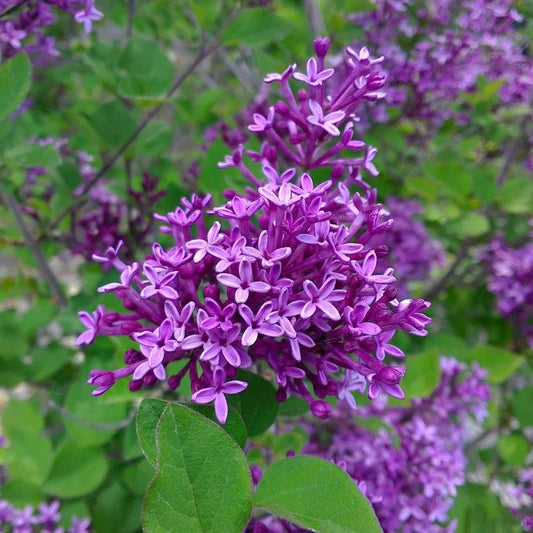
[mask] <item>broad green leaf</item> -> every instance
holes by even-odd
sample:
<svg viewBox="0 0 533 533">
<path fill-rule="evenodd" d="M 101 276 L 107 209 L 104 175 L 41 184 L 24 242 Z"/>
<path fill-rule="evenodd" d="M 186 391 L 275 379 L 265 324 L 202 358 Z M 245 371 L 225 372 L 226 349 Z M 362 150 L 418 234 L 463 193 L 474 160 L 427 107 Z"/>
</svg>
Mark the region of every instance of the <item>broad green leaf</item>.
<svg viewBox="0 0 533 533">
<path fill-rule="evenodd" d="M 254 507 L 285 519 L 298 525 L 323 533 L 377 533 L 382 531 L 371 505 L 352 479 L 341 469 L 329 461 L 311 456 L 298 456 L 283 459 L 268 469 L 264 474 L 257 487 L 253 500 Z"/>
<path fill-rule="evenodd" d="M 23 481 L 17 480 L 10 480 L 0 488 L 0 498 L 7 500 L 16 507 L 21 508 L 27 505 L 36 506 L 44 500 L 44 496 L 41 489 L 37 485 Z"/>
<path fill-rule="evenodd" d="M 517 391 L 512 397 L 511 401 L 513 412 L 516 417 L 519 421 L 522 427 L 533 427 L 533 387 L 528 387 Z"/>
<path fill-rule="evenodd" d="M 438 385 L 440 378 L 440 354 L 438 349 L 434 348 L 416 355 L 410 355 L 406 357 L 406 373 L 402 380 L 401 385 L 407 399 L 426 396 L 432 393 Z"/>
<path fill-rule="evenodd" d="M 501 383 L 507 379 L 521 366 L 524 361 L 523 357 L 503 349 L 493 346 L 487 345 L 485 346 L 478 346 L 471 351 L 468 357 L 469 360 L 478 362 L 480 366 L 488 370 L 488 380 L 492 383 Z"/>
<path fill-rule="evenodd" d="M 197 412 L 216 423 L 234 439 L 241 448 L 245 446 L 247 438 L 247 430 L 241 414 L 235 408 L 230 406 L 228 417 L 225 424 L 220 424 L 217 419 L 212 405 L 201 405 L 193 403 L 188 403 L 187 406 Z"/>
<path fill-rule="evenodd" d="M 285 416 L 290 417 L 301 416 L 309 412 L 310 408 L 308 403 L 300 397 L 296 396 L 290 396 L 287 400 L 279 405 L 279 416 Z"/>
<path fill-rule="evenodd" d="M 58 166 L 61 160 L 57 150 L 54 146 L 50 145 L 42 146 L 38 144 L 29 142 L 23 142 L 6 151 L 1 158 L 6 161 L 8 165 L 18 167 L 44 166 L 47 169 Z"/>
<path fill-rule="evenodd" d="M 26 96 L 30 88 L 31 82 L 31 65 L 27 55 L 24 53 L 19 53 L 12 58 L 0 64 L 0 119 L 5 117 L 17 109 Z"/>
<path fill-rule="evenodd" d="M 31 431 L 16 428 L 9 431 L 9 444 L 5 451 L 4 461 L 8 468 L 10 479 L 19 480 L 31 483 L 38 486 L 42 485 L 49 473 L 53 458 L 53 454 L 52 445 L 50 439 Z"/>
<path fill-rule="evenodd" d="M 73 358 L 73 351 L 61 345 L 56 341 L 43 348 L 37 349 L 31 354 L 31 361 L 29 367 L 30 377 L 32 381 L 42 381 L 52 376 Z"/>
<path fill-rule="evenodd" d="M 138 440 L 137 435 L 136 422 L 132 421 L 122 434 L 122 454 L 125 461 L 130 461 L 138 458 L 144 456 Z"/>
<path fill-rule="evenodd" d="M 129 40 L 118 61 L 120 84 L 120 92 L 126 96 L 133 97 L 158 97 L 170 90 L 175 72 L 175 68 L 159 45 L 150 39 L 139 35 L 135 35 Z"/>
<path fill-rule="evenodd" d="M 519 467 L 523 466 L 530 450 L 530 446 L 528 441 L 522 434 L 514 433 L 509 435 L 505 435 L 499 438 L 497 445 L 498 452 L 505 462 L 515 467 Z"/>
<path fill-rule="evenodd" d="M 121 486 L 120 482 L 116 481 L 99 493 L 94 504 L 92 514 L 92 528 L 98 532 L 108 532 L 133 533 L 141 530 L 140 516 L 141 514 L 142 498 L 131 494 Z"/>
<path fill-rule="evenodd" d="M 127 110 L 120 102 L 117 101 L 104 104 L 98 108 L 90 118 L 91 123 L 94 129 L 98 134 L 104 145 L 114 148 L 118 148 L 128 139 L 135 129 L 136 123 L 136 118 L 134 112 Z"/>
<path fill-rule="evenodd" d="M 274 422 L 278 413 L 279 405 L 276 399 L 276 395 L 275 390 L 271 383 L 256 374 L 245 371 L 241 371 L 237 373 L 237 378 L 247 382 L 249 385 L 244 391 L 230 398 L 231 405 L 238 408 L 246 426 L 248 435 L 250 437 L 259 435 L 267 430 Z"/>
<path fill-rule="evenodd" d="M 498 200 L 501 206 L 507 213 L 520 214 L 531 214 L 533 211 L 533 182 L 528 178 L 523 179 L 514 179 L 506 181 L 499 195 Z"/>
<path fill-rule="evenodd" d="M 124 484 L 131 492 L 140 496 L 144 495 L 147 487 L 153 478 L 154 476 L 154 470 L 150 463 L 144 458 L 131 465 L 126 466 L 123 470 L 121 477 Z"/>
<path fill-rule="evenodd" d="M 108 466 L 103 451 L 98 448 L 84 446 L 67 440 L 58 449 L 48 478 L 42 488 L 47 494 L 61 498 L 73 498 L 83 496 L 92 492 L 102 483 L 107 474 Z"/>
<path fill-rule="evenodd" d="M 490 228 L 489 219 L 484 215 L 474 212 L 467 212 L 458 219 L 450 223 L 449 229 L 460 237 L 476 237 L 485 234 Z"/>
<path fill-rule="evenodd" d="M 156 445 L 156 431 L 159 420 L 168 403 L 162 400 L 152 398 L 148 398 L 142 401 L 137 414 L 137 434 L 141 448 L 146 457 L 153 467 L 156 467 L 157 462 Z"/>
<path fill-rule="evenodd" d="M 81 518 L 90 516 L 90 512 L 88 507 L 86 503 L 82 500 L 75 500 L 71 501 L 62 501 L 60 510 L 61 514 L 61 519 L 58 526 L 65 528 L 66 531 L 70 528 L 73 517 Z"/>
<path fill-rule="evenodd" d="M 157 428 L 157 474 L 147 491 L 143 507 L 143 524 L 145 531 L 152 533 L 175 532 L 178 523 L 180 530 L 192 533 L 225 533 L 242 531 L 249 519 L 251 510 L 251 479 L 246 458 L 239 446 L 219 426 L 198 413 L 182 405 L 169 403 L 165 409 Z"/>
<path fill-rule="evenodd" d="M 127 414 L 127 405 L 118 403 L 108 405 L 103 403 L 102 398 L 92 396 L 91 389 L 84 383 L 76 382 L 71 387 L 66 397 L 64 407 L 81 422 L 78 422 L 68 417 L 64 417 L 64 421 L 67 433 L 73 440 L 87 446 L 94 446 L 102 444 L 110 440 L 119 428 L 109 430 L 101 428 L 93 428 L 90 424 L 114 424 L 123 420 Z"/>
<path fill-rule="evenodd" d="M 263 46 L 275 41 L 278 42 L 291 32 L 292 26 L 290 23 L 271 12 L 262 10 L 243 10 L 239 15 L 229 26 L 225 31 L 222 40 L 224 44 L 235 45 Z"/>
<path fill-rule="evenodd" d="M 10 438 L 15 431 L 23 431 L 31 434 L 38 435 L 44 430 L 44 417 L 40 411 L 40 407 L 38 402 L 34 400 L 19 400 L 11 398 L 4 410 L 2 414 L 2 428 L 4 435 Z"/>
</svg>

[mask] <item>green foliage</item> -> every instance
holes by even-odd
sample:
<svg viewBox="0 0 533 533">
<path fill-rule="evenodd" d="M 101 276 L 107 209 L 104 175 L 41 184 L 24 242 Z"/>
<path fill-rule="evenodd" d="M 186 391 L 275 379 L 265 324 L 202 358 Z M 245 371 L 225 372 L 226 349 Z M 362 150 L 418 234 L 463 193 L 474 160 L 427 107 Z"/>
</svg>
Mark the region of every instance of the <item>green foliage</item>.
<svg viewBox="0 0 533 533">
<path fill-rule="evenodd" d="M 406 361 L 406 373 L 401 385 L 407 398 L 423 397 L 432 393 L 438 384 L 440 379 L 439 354 L 438 348 L 434 348 L 420 354 L 409 356 Z"/>
<path fill-rule="evenodd" d="M 184 406 L 170 403 L 164 407 L 157 425 L 156 438 L 157 460 L 157 473 L 147 491 L 143 506 L 143 523 L 146 530 L 152 532 L 174 532 L 178 523 L 183 530 L 194 532 L 210 531 L 214 532 L 241 531 L 245 526 L 251 513 L 251 480 L 245 456 L 240 448 L 219 426 L 198 413 Z M 140 416 L 139 423 L 141 434 L 144 421 Z M 150 413 L 148 423 L 151 428 L 153 419 Z"/>
<path fill-rule="evenodd" d="M 0 119 L 4 119 L 8 115 L 17 109 L 18 106 L 22 103 L 30 88 L 31 84 L 31 65 L 27 55 L 24 53 L 20 53 L 11 59 L 0 64 Z"/>
<path fill-rule="evenodd" d="M 310 456 L 302 456 L 283 459 L 267 470 L 258 485 L 253 499 L 254 507 L 268 512 L 302 526 L 324 533 L 379 533 L 381 529 L 371 506 L 350 477 L 341 469 L 328 461 Z"/>
</svg>

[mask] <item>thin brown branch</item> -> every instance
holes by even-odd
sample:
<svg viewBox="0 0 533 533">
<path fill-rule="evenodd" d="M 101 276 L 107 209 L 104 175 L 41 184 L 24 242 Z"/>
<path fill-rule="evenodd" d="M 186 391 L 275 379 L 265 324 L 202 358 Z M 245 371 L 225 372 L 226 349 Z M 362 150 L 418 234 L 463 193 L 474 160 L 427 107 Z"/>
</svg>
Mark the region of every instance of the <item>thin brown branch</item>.
<svg viewBox="0 0 533 533">
<path fill-rule="evenodd" d="M 10 211 L 14 218 L 16 223 L 21 231 L 26 245 L 30 251 L 33 257 L 40 274 L 48 285 L 53 296 L 60 307 L 67 307 L 67 302 L 59 283 L 55 275 L 51 269 L 43 252 L 39 244 L 34 238 L 30 229 L 26 223 L 23 213 L 16 199 L 11 195 L 7 193 L 0 193 L 0 198 Z"/>
</svg>

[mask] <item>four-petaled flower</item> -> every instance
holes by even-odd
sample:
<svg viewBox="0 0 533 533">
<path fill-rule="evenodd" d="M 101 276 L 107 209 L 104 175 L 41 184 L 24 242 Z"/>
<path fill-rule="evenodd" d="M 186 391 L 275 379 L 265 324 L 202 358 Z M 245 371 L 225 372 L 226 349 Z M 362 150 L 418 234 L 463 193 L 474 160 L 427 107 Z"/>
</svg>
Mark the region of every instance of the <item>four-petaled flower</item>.
<svg viewBox="0 0 533 533">
<path fill-rule="evenodd" d="M 352 261 L 352 266 L 359 276 L 370 285 L 379 284 L 390 284 L 396 281 L 394 277 L 389 275 L 373 275 L 377 265 L 377 257 L 375 251 L 373 250 L 368 252 L 363 261 L 362 267 L 357 261 Z"/>
<path fill-rule="evenodd" d="M 17 30 L 14 25 L 11 21 L 5 23 L 3 30 L 0 34 L 0 40 L 8 43 L 14 48 L 21 48 L 21 40 L 25 38 L 27 35 L 26 31 L 22 30 Z"/>
<path fill-rule="evenodd" d="M 157 378 L 161 380 L 165 379 L 166 375 L 166 371 L 163 363 L 165 352 L 173 352 L 177 349 L 179 345 L 177 341 L 171 338 L 174 332 L 174 327 L 172 319 L 167 318 L 162 322 L 160 327 L 155 329 L 153 332 L 149 331 L 138 332 L 133 334 L 133 338 L 139 343 L 142 354 L 148 359 L 137 367 L 133 375 L 133 379 L 140 379 L 148 372 L 152 370 Z"/>
<path fill-rule="evenodd" d="M 264 268 L 268 268 L 288 257 L 292 251 L 290 247 L 283 247 L 272 250 L 269 250 L 269 240 L 268 233 L 265 229 L 260 235 L 257 242 L 257 248 L 246 246 L 243 248 L 243 252 L 248 256 L 261 260 L 261 263 Z"/>
<path fill-rule="evenodd" d="M 174 332 L 173 334 L 176 341 L 181 342 L 185 338 L 186 326 L 190 319 L 195 307 L 195 302 L 188 302 L 179 312 L 173 302 L 166 300 L 164 307 L 166 316 L 172 320 L 174 327 Z"/>
<path fill-rule="evenodd" d="M 130 287 L 132 281 L 138 273 L 140 269 L 138 263 L 135 262 L 131 265 L 127 265 L 122 272 L 120 276 L 120 283 L 113 282 L 98 288 L 98 292 L 103 293 L 110 292 L 114 291 L 118 289 L 126 289 Z"/>
<path fill-rule="evenodd" d="M 248 129 L 253 132 L 263 132 L 270 128 L 273 124 L 275 113 L 275 109 L 271 106 L 269 109 L 268 116 L 266 117 L 258 113 L 253 113 L 254 124 L 249 125 Z"/>
<path fill-rule="evenodd" d="M 239 277 L 232 274 L 224 273 L 217 275 L 217 280 L 224 285 L 231 288 L 236 289 L 235 296 L 235 303 L 244 303 L 248 300 L 250 292 L 266 293 L 271 289 L 267 282 L 253 280 L 253 272 L 251 262 L 245 259 L 242 259 L 239 265 Z"/>
<path fill-rule="evenodd" d="M 91 344 L 98 333 L 100 322 L 104 314 L 104 305 L 99 305 L 96 310 L 91 314 L 81 310 L 78 314 L 81 322 L 88 328 L 86 331 L 79 335 L 75 343 L 77 347 L 82 344 Z"/>
<path fill-rule="evenodd" d="M 192 260 L 197 263 L 201 261 L 209 251 L 210 254 L 213 247 L 221 243 L 223 239 L 223 235 L 219 234 L 221 226 L 217 220 L 208 232 L 206 240 L 202 239 L 193 239 L 186 243 L 186 247 L 191 250 L 197 250 Z"/>
<path fill-rule="evenodd" d="M 344 119 L 345 115 L 344 111 L 335 111 L 326 115 L 325 116 L 323 110 L 319 103 L 314 100 L 309 100 L 309 108 L 312 114 L 307 117 L 308 122 L 316 126 L 320 127 L 333 136 L 340 136 L 340 131 L 335 124 L 336 124 Z"/>
<path fill-rule="evenodd" d="M 282 74 L 274 73 L 269 73 L 265 76 L 264 81 L 266 83 L 272 83 L 276 82 L 278 83 L 287 82 L 298 66 L 294 63 L 287 68 Z"/>
<path fill-rule="evenodd" d="M 192 401 L 201 404 L 205 404 L 214 401 L 215 414 L 220 423 L 225 423 L 228 415 L 228 405 L 224 394 L 237 394 L 249 387 L 247 382 L 236 380 L 225 382 L 226 376 L 225 372 L 222 367 L 217 367 L 213 373 L 213 387 L 208 387 L 197 391 L 191 396 Z"/>
<path fill-rule="evenodd" d="M 228 330 L 224 331 L 217 329 L 212 330 L 208 332 L 209 338 L 208 342 L 204 345 L 204 349 L 200 356 L 200 361 L 210 361 L 214 364 L 223 364 L 220 360 L 219 355 L 221 354 L 228 364 L 234 367 L 243 367 L 251 365 L 251 361 L 248 355 L 240 346 L 237 342 L 240 332 L 240 326 L 236 324 Z"/>
<path fill-rule="evenodd" d="M 357 409 L 356 401 L 352 393 L 353 390 L 362 393 L 364 393 L 366 386 L 366 381 L 362 374 L 354 370 L 347 370 L 342 384 L 339 388 L 337 396 L 340 400 L 345 400 L 353 410 Z"/>
<path fill-rule="evenodd" d="M 92 23 L 103 18 L 103 13 L 98 10 L 94 7 L 94 0 L 85 0 L 85 8 L 82 10 L 76 13 L 74 17 L 77 22 L 83 23 L 85 32 L 90 33 L 92 29 Z"/>
<path fill-rule="evenodd" d="M 345 290 L 334 290 L 336 282 L 335 278 L 329 277 L 319 289 L 311 280 L 306 280 L 303 285 L 304 291 L 307 298 L 300 312 L 301 317 L 305 319 L 312 317 L 319 308 L 326 316 L 332 320 L 337 321 L 341 318 L 339 311 L 335 308 L 331 302 L 343 300 L 345 294 Z"/>
<path fill-rule="evenodd" d="M 257 312 L 255 316 L 252 310 L 246 305 L 242 303 L 239 307 L 239 312 L 247 326 L 242 336 L 241 342 L 243 346 L 251 346 L 256 342 L 259 333 L 271 337 L 277 337 L 283 334 L 283 329 L 277 324 L 269 323 L 269 316 L 272 311 L 272 302 L 265 302 Z"/>
<path fill-rule="evenodd" d="M 160 294 L 163 297 L 169 299 L 177 299 L 179 295 L 177 291 L 168 285 L 176 278 L 178 272 L 176 271 L 168 272 L 162 276 L 152 267 L 149 264 L 145 263 L 143 269 L 145 275 L 150 283 L 147 286 L 143 288 L 140 294 L 142 298 L 146 299 L 151 297 L 156 294 Z"/>
<path fill-rule="evenodd" d="M 303 74 L 296 71 L 293 75 L 294 78 L 307 84 L 314 87 L 322 85 L 323 82 L 332 77 L 334 73 L 334 69 L 326 69 L 318 73 L 318 68 L 316 60 L 313 56 L 308 61 L 306 66 L 307 68 L 307 73 Z"/>
</svg>

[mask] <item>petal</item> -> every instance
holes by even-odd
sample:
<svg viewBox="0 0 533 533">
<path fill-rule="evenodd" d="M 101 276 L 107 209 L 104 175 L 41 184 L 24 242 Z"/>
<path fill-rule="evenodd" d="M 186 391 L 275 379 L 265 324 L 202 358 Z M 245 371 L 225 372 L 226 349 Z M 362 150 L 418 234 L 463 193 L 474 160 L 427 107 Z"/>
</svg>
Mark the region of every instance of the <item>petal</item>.
<svg viewBox="0 0 533 533">
<path fill-rule="evenodd" d="M 363 262 L 362 270 L 365 275 L 372 275 L 375 270 L 377 263 L 377 258 L 376 254 L 374 250 L 373 250 L 367 254 Z"/>
<path fill-rule="evenodd" d="M 316 311 L 317 305 L 313 302 L 306 302 L 302 308 L 301 313 L 300 311 L 300 316 L 305 319 L 312 317 Z"/>
<path fill-rule="evenodd" d="M 148 362 L 142 362 L 135 370 L 132 377 L 133 380 L 138 380 L 144 377 L 146 374 L 150 369 Z"/>
<path fill-rule="evenodd" d="M 191 400 L 196 403 L 203 404 L 208 403 L 214 400 L 216 396 L 216 390 L 213 386 L 208 388 L 202 389 L 196 392 L 191 396 Z"/>
<path fill-rule="evenodd" d="M 217 418 L 219 422 L 223 424 L 226 422 L 228 414 L 228 406 L 227 402 L 223 393 L 218 393 L 215 398 L 215 413 Z"/>
<path fill-rule="evenodd" d="M 159 365 L 153 369 L 154 375 L 160 380 L 165 380 L 166 378 L 166 371 L 165 367 L 161 364 Z"/>
<path fill-rule="evenodd" d="M 252 346 L 256 341 L 258 337 L 258 331 L 252 328 L 253 327 L 248 327 L 243 333 L 241 342 L 243 346 Z"/>
<path fill-rule="evenodd" d="M 223 346 L 221 350 L 224 357 L 228 363 L 234 367 L 239 367 L 241 362 L 239 354 L 236 349 L 231 345 Z"/>
<path fill-rule="evenodd" d="M 275 324 L 272 324 L 264 323 L 258 328 L 258 332 L 264 335 L 272 337 L 277 337 L 282 335 L 283 334 L 283 330 L 279 325 Z"/>
<path fill-rule="evenodd" d="M 188 336 L 184 339 L 180 347 L 184 350 L 188 350 L 192 349 L 197 348 L 203 345 L 203 343 L 201 335 L 196 334 Z"/>
<path fill-rule="evenodd" d="M 247 382 L 236 380 L 232 380 L 234 381 L 229 381 L 225 383 L 222 387 L 222 391 L 226 394 L 237 394 L 245 390 L 248 386 Z"/>
<path fill-rule="evenodd" d="M 247 289 L 243 289 L 239 287 L 236 291 L 235 294 L 235 301 L 238 303 L 244 303 L 248 300 L 249 294 L 249 290 Z"/>
<path fill-rule="evenodd" d="M 268 292 L 271 288 L 271 287 L 268 283 L 259 281 L 255 281 L 255 282 L 250 283 L 250 287 L 249 287 L 252 292 L 264 293 Z"/>
<path fill-rule="evenodd" d="M 337 321 L 341 319 L 340 315 L 338 311 L 330 302 L 325 300 L 321 300 L 316 304 L 318 308 L 332 320 Z"/>
<path fill-rule="evenodd" d="M 222 274 L 218 274 L 217 276 L 217 280 L 222 284 L 228 287 L 234 288 L 236 289 L 240 288 L 241 284 L 241 280 L 235 276 L 231 274 L 228 274 L 224 273 Z"/>
<path fill-rule="evenodd" d="M 315 117 L 320 120 L 323 119 L 324 116 L 322 108 L 319 103 L 312 99 L 310 99 L 308 103 L 310 111 L 314 116 Z"/>
</svg>

